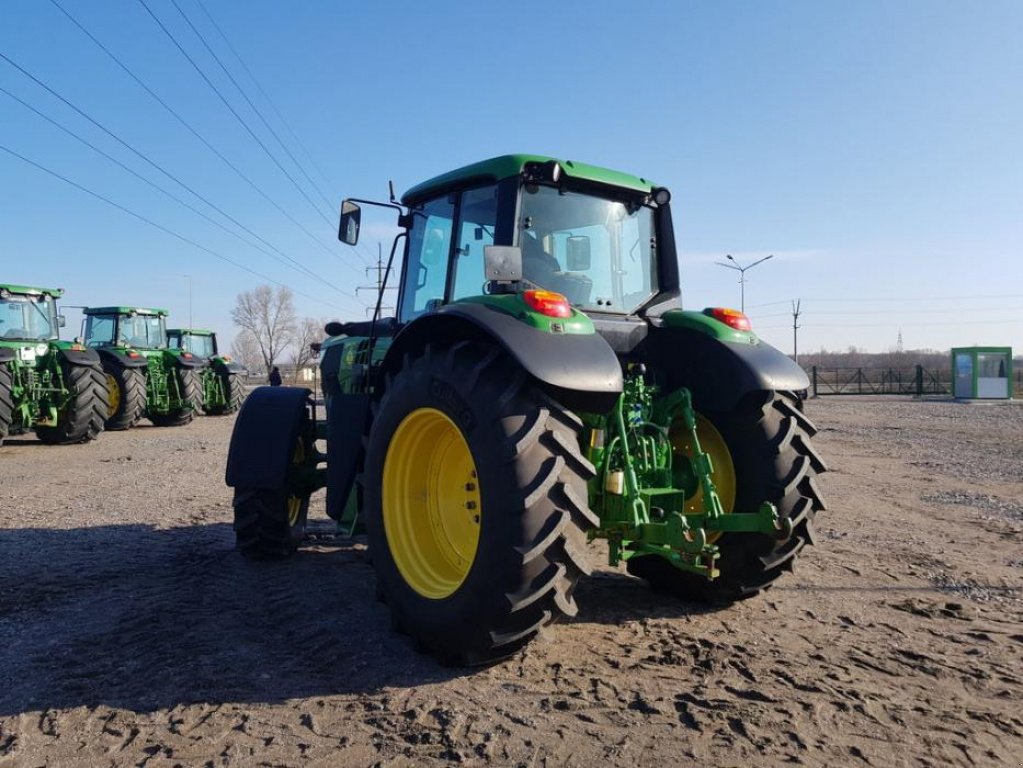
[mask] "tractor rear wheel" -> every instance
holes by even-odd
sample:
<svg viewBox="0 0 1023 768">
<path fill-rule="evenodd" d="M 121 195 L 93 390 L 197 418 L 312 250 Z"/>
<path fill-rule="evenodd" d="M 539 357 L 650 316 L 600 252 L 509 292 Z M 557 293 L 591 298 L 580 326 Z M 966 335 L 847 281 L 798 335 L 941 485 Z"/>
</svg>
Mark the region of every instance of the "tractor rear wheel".
<svg viewBox="0 0 1023 768">
<path fill-rule="evenodd" d="M 128 368 L 104 357 L 102 364 L 107 386 L 107 413 L 105 425 L 106 430 L 123 430 L 131 428 L 141 419 L 146 407 L 146 386 L 144 370 L 140 368 Z"/>
<path fill-rule="evenodd" d="M 244 557 L 261 560 L 285 558 L 292 554 L 304 538 L 311 495 L 295 495 L 286 490 L 272 490 L 236 488 L 233 501 L 234 511 L 234 529 L 236 533 L 236 545 Z M 300 466 L 314 448 L 300 435 L 292 451 L 289 463 Z"/>
<path fill-rule="evenodd" d="M 827 468 L 810 441 L 817 430 L 800 408 L 797 395 L 787 392 L 758 392 L 745 397 L 733 411 L 704 414 L 712 427 L 698 430 L 702 448 L 710 454 L 715 467 L 714 476 L 726 513 L 734 509 L 753 512 L 764 500 L 775 504 L 781 517 L 792 520 L 793 534 L 781 542 L 762 535 L 726 533 L 708 539 L 720 549 L 718 564 L 721 575 L 714 581 L 676 568 L 659 556 L 638 556 L 627 561 L 628 572 L 649 582 L 655 588 L 687 600 L 725 604 L 751 597 L 770 587 L 783 573 L 792 569 L 795 556 L 814 539 L 814 518 L 826 508 L 815 478 Z"/>
<path fill-rule="evenodd" d="M 224 399 L 224 403 L 206 408 L 206 412 L 211 415 L 226 415 L 238 411 L 245 397 L 244 388 L 239 374 L 225 371 L 217 371 L 215 374 L 219 379 Z"/>
<path fill-rule="evenodd" d="M 402 369 L 388 379 L 369 434 L 365 462 L 365 510 L 369 549 L 382 598 L 390 608 L 395 627 L 413 637 L 419 647 L 448 664 L 485 664 L 508 656 L 527 644 L 545 625 L 577 612 L 573 592 L 580 574 L 588 572 L 585 553 L 587 531 L 599 522 L 587 504 L 587 482 L 595 474 L 579 450 L 578 436 L 583 424 L 575 415 L 534 386 L 522 370 L 491 345 L 463 342 L 452 345 L 428 345 L 418 358 L 405 358 Z"/>
<path fill-rule="evenodd" d="M 164 414 L 151 414 L 147 417 L 155 426 L 166 427 L 183 426 L 189 424 L 197 413 L 201 413 L 202 403 L 202 387 L 198 371 L 191 368 L 175 367 L 173 375 L 176 377 L 180 401 L 179 407 Z"/>
<path fill-rule="evenodd" d="M 54 426 L 36 426 L 35 431 L 40 441 L 50 444 L 69 444 L 92 441 L 103 430 L 108 411 L 109 396 L 106 376 L 99 366 L 77 366 L 62 359 L 60 363 L 65 384 L 71 395 L 69 403 L 58 415 L 58 423 Z"/>
<path fill-rule="evenodd" d="M 0 363 L 0 445 L 10 432 L 13 421 L 14 412 L 13 393 L 13 374 L 7 365 Z"/>
</svg>

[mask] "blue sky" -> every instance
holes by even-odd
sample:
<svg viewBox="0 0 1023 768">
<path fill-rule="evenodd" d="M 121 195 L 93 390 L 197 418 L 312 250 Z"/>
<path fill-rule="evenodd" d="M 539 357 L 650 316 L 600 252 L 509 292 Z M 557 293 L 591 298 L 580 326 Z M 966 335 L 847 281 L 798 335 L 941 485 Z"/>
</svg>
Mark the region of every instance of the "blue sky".
<svg viewBox="0 0 1023 768">
<path fill-rule="evenodd" d="M 901 330 L 905 348 L 1008 343 L 1023 352 L 1023 21 L 1019 2 L 755 2 L 375 3 L 176 0 L 320 189 L 311 186 L 214 63 L 171 0 L 145 0 L 310 198 L 306 201 L 177 50 L 138 0 L 56 0 L 295 221 L 300 229 L 170 116 L 48 0 L 5 0 L 0 51 L 284 254 L 278 260 L 250 247 L 133 177 L 0 92 L 0 144 L 296 292 L 300 315 L 357 318 L 365 309 L 353 295 L 377 246 L 369 236 L 358 253 L 336 242 L 336 209 L 344 195 L 385 198 L 389 178 L 399 191 L 453 167 L 507 152 L 536 152 L 634 172 L 672 188 L 687 307 L 739 304 L 736 274 L 714 264 L 730 253 L 743 264 L 771 253 L 775 258 L 747 273 L 746 304 L 757 331 L 785 351 L 792 351 L 790 300 L 803 299 L 799 349 L 892 348 Z M 165 307 L 186 324 L 190 275 L 194 322 L 233 336 L 229 312 L 237 292 L 269 281 L 221 261 L 0 151 L 0 281 L 63 286 L 68 304 L 125 303 Z M 230 228 L 231 224 L 0 59 L 0 86 Z M 205 6 L 272 101 L 267 103 L 210 23 Z M 282 263 L 290 258 L 340 290 Z M 387 232 L 383 220 L 371 222 L 366 234 Z"/>
</svg>

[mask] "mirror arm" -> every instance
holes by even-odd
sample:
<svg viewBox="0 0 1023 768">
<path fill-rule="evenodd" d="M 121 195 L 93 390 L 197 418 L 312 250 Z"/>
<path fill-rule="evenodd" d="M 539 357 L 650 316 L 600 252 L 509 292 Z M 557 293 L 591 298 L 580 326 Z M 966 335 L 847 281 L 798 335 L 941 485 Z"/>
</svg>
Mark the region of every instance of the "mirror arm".
<svg viewBox="0 0 1023 768">
<path fill-rule="evenodd" d="M 348 198 L 349 202 L 392 209 L 398 211 L 399 215 L 399 220 L 398 225 L 404 228 L 408 228 L 411 222 L 408 210 L 406 207 L 396 203 L 385 203 L 371 200 L 355 198 Z"/>
<path fill-rule="evenodd" d="M 381 311 L 384 294 L 387 289 L 388 280 L 391 272 L 395 254 L 399 240 L 403 238 L 408 239 L 408 232 L 399 232 L 394 238 L 386 269 L 384 273 L 374 312 L 370 331 L 368 348 L 370 356 L 369 363 L 372 364 L 372 358 L 374 346 L 376 338 L 376 327 Z"/>
</svg>

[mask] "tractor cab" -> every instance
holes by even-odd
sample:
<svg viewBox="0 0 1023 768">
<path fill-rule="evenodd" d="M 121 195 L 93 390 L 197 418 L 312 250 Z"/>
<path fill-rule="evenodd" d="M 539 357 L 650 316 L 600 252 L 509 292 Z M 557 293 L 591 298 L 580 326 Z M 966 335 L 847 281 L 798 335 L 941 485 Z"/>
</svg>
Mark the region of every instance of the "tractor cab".
<svg viewBox="0 0 1023 768">
<path fill-rule="evenodd" d="M 190 353 L 196 357 L 206 360 L 218 356 L 218 350 L 216 334 L 210 330 L 200 329 L 189 329 L 167 329 L 167 335 L 169 348 L 182 350 Z"/>
<path fill-rule="evenodd" d="M 64 324 L 64 317 L 57 314 L 56 301 L 63 294 L 63 290 L 11 285 L 0 285 L 0 344 L 7 346 L 15 346 L 10 342 L 19 342 L 18 346 L 31 346 L 40 342 L 44 343 L 59 338 L 59 328 Z"/>
<path fill-rule="evenodd" d="M 84 333 L 85 345 L 90 348 L 132 348 L 142 350 L 163 350 L 168 348 L 167 334 L 165 322 L 168 311 L 161 309 L 118 307 L 96 307 L 83 310 L 86 317 Z"/>
</svg>

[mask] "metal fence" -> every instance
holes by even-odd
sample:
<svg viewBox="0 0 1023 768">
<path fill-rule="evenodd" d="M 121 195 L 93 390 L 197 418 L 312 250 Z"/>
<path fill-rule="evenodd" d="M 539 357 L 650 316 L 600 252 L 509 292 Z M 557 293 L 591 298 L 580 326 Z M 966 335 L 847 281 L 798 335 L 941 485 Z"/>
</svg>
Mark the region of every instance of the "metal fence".
<svg viewBox="0 0 1023 768">
<path fill-rule="evenodd" d="M 882 395 L 886 394 L 918 396 L 952 394 L 951 372 L 947 370 L 927 370 L 921 364 L 908 368 L 883 368 L 849 367 L 826 368 L 812 367 L 811 378 L 812 396 L 841 395 Z"/>
</svg>

